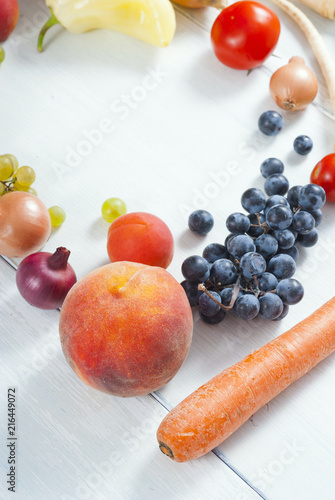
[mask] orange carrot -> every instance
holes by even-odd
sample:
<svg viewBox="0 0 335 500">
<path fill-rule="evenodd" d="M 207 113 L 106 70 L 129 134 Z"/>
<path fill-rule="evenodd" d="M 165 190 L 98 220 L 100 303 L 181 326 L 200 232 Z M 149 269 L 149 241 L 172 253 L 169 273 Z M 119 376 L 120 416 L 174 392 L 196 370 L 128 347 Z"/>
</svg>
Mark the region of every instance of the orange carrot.
<svg viewBox="0 0 335 500">
<path fill-rule="evenodd" d="M 258 410 L 292 383 L 308 372 L 318 363 L 335 350 L 335 296 L 318 310 L 289 330 L 234 365 L 226 369 L 194 392 L 175 407 L 162 421 L 157 432 L 157 437 L 161 451 L 176 461 L 183 462 L 200 457 L 220 444 L 253 415 Z"/>
</svg>

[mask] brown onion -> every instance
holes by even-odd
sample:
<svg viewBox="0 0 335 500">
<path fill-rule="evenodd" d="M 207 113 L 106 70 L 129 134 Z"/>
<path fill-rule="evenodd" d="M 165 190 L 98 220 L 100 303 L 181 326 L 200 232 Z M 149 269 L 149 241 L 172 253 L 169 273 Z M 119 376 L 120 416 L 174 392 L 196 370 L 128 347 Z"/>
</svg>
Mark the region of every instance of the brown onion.
<svg viewBox="0 0 335 500">
<path fill-rule="evenodd" d="M 318 81 L 313 71 L 307 66 L 302 58 L 298 56 L 295 56 L 290 59 L 288 64 L 275 71 L 272 76 L 269 84 L 271 96 L 279 107 L 285 110 L 296 111 L 303 109 L 315 99 L 318 89 Z"/>
<path fill-rule="evenodd" d="M 21 191 L 12 191 L 0 197 L 0 254 L 10 258 L 21 258 L 39 250 L 45 243 L 49 237 L 51 230 L 51 226 L 50 215 L 47 208 L 41 200 L 32 194 Z"/>
</svg>

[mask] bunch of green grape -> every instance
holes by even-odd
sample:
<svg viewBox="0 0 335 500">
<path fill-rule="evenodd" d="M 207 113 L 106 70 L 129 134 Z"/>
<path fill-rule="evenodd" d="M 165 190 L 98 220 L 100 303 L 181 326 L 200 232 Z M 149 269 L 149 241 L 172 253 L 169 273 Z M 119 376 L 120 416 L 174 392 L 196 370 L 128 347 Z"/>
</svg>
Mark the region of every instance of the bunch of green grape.
<svg viewBox="0 0 335 500">
<path fill-rule="evenodd" d="M 0 196 L 1 196 L 10 191 L 24 191 L 36 195 L 35 189 L 31 187 L 35 180 L 36 176 L 34 169 L 29 166 L 19 166 L 17 158 L 11 154 L 0 155 Z"/>
</svg>

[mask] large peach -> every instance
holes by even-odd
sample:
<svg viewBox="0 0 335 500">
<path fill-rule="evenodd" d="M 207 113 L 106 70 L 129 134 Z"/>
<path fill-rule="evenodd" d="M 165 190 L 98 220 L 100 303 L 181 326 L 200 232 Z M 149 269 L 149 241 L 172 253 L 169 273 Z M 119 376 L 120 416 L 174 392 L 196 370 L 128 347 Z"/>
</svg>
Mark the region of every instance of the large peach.
<svg viewBox="0 0 335 500">
<path fill-rule="evenodd" d="M 61 309 L 60 322 L 60 337 L 64 354 L 69 364 L 78 376 L 87 384 L 99 390 L 117 396 L 127 397 L 147 394 L 165 385 L 178 371 L 185 359 L 191 343 L 193 326 L 192 313 L 185 292 L 179 283 L 164 269 L 157 267 L 128 262 L 116 262 L 96 269 L 77 282 L 70 290 Z"/>
<path fill-rule="evenodd" d="M 119 217 L 109 226 L 107 241 L 107 251 L 111 262 L 122 261 L 131 261 L 149 265 L 162 267 L 166 269 L 172 260 L 174 251 L 174 243 L 172 234 L 166 223 L 156 216 L 145 212 L 132 212 Z"/>
</svg>

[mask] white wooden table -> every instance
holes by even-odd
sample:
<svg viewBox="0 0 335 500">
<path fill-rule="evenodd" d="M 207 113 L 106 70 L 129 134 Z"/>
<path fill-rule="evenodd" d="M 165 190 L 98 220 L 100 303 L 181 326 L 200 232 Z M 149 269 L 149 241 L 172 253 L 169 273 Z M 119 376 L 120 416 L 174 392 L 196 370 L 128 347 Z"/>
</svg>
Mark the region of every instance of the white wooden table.
<svg viewBox="0 0 335 500">
<path fill-rule="evenodd" d="M 332 149 L 335 127 L 324 82 L 312 52 L 295 24 L 269 1 L 263 2 L 278 13 L 283 27 L 275 55 L 250 74 L 229 69 L 218 62 L 211 48 L 209 32 L 218 12 L 213 9 L 192 11 L 176 7 L 177 31 L 171 46 L 161 50 L 113 31 L 97 31 L 75 36 L 55 26 L 46 36 L 44 53 L 36 51 L 37 34 L 48 13 L 42 0 L 20 0 L 21 14 L 16 30 L 4 46 L 7 57 L 0 70 L 1 154 L 10 152 L 37 171 L 36 190 L 47 206 L 58 204 L 66 210 L 67 218 L 63 226 L 52 234 L 44 249 L 51 252 L 61 245 L 71 249 L 70 261 L 79 278 L 108 261 L 106 250 L 107 224 L 100 215 L 101 202 L 114 195 L 126 201 L 129 211 L 146 211 L 159 215 L 170 227 L 175 239 L 175 256 L 168 270 L 181 282 L 181 263 L 190 254 L 200 254 L 209 242 L 223 242 L 226 235 L 225 219 L 231 212 L 240 210 L 240 197 L 245 188 L 264 186 L 258 168 L 264 159 L 273 155 L 282 159 L 291 185 L 308 183 L 312 167 Z M 0 499 L 15 498 L 22 500 L 195 499 L 245 500 L 263 498 L 274 500 L 333 500 L 335 495 L 334 455 L 335 357 L 331 356 L 261 410 L 216 450 L 195 461 L 183 464 L 175 463 L 160 453 L 154 433 L 168 410 L 205 381 L 297 323 L 333 296 L 335 272 L 334 206 L 326 204 L 317 247 L 301 252 L 296 277 L 305 285 L 305 297 L 281 323 L 257 319 L 249 323 L 231 316 L 216 326 L 205 325 L 194 311 L 194 335 L 190 353 L 176 377 L 156 394 L 135 398 L 115 398 L 86 387 L 74 374 L 63 357 L 58 336 L 59 311 L 42 311 L 29 306 L 20 296 L 15 285 L 15 268 L 19 262 L 0 259 L 0 385 L 1 472 Z M 257 129 L 257 119 L 264 110 L 276 108 L 268 93 L 269 75 L 293 55 L 302 55 L 319 77 L 320 91 L 314 104 L 301 114 L 285 114 L 286 128 L 275 138 L 261 136 Z M 8 452 L 6 445 L 8 387 L 17 387 L 17 494 L 7 492 Z M 197 237 L 186 227 L 189 212 L 204 207 L 214 215 L 215 227 L 206 237 Z M 301 6 L 313 21 L 335 56 L 335 24 Z M 300 157 L 292 151 L 293 139 L 299 134 L 311 135 L 315 147 L 308 157 Z"/>
</svg>

